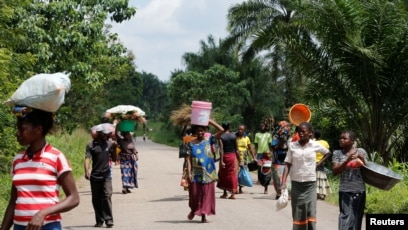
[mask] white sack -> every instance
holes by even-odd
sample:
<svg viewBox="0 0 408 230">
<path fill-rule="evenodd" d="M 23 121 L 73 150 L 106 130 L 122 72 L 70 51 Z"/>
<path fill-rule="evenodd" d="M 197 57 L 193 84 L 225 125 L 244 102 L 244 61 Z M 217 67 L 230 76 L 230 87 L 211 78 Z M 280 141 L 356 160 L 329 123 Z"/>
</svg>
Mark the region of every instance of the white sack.
<svg viewBox="0 0 408 230">
<path fill-rule="evenodd" d="M 108 113 L 121 113 L 125 114 L 125 113 L 134 111 L 135 112 L 139 115 L 137 116 L 145 116 L 146 114 L 143 110 L 136 106 L 130 105 L 120 105 L 113 107 L 105 111 Z"/>
<path fill-rule="evenodd" d="M 9 105 L 16 105 L 25 106 L 50 112 L 56 112 L 60 107 L 64 103 L 65 95 L 69 90 L 71 85 L 69 77 L 69 74 L 62 73 L 46 74 L 45 73 L 35 75 L 24 81 L 14 93 L 4 104 Z"/>
</svg>

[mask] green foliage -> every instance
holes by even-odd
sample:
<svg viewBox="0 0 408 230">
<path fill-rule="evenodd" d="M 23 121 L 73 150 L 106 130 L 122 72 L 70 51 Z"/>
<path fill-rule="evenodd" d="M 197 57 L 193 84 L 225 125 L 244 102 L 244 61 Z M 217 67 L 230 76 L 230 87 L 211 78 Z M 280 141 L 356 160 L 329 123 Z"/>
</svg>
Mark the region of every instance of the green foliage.
<svg viewBox="0 0 408 230">
<path fill-rule="evenodd" d="M 128 52 L 118 39 L 118 35 L 110 32 L 110 25 L 104 24 L 109 15 L 114 22 L 119 22 L 130 19 L 135 13 L 135 8 L 128 6 L 128 0 L 88 1 L 52 1 L 47 4 L 42 1 L 33 1 L 28 4 L 21 4 L 14 13 L 14 19 L 11 24 L 21 35 L 23 41 L 16 50 L 17 54 L 34 54 L 37 60 L 31 67 L 31 73 L 20 69 L 13 87 L 7 88 L 9 92 L 15 89 L 18 83 L 35 73 L 67 71 L 71 73 L 72 93 L 68 94 L 65 105 L 65 109 L 59 111 L 59 119 L 64 129 L 69 132 L 77 128 L 80 123 L 88 126 L 87 122 L 100 117 L 101 109 L 94 105 L 101 105 L 106 96 L 103 87 L 115 79 L 133 78 L 135 68 L 133 63 L 134 55 Z"/>
<path fill-rule="evenodd" d="M 169 101 L 167 95 L 167 84 L 159 80 L 157 76 L 144 72 L 140 73 L 142 81 L 141 85 L 143 86 L 142 90 L 141 95 L 137 100 L 134 100 L 136 104 L 142 108 L 147 113 L 149 120 L 155 121 L 161 117 L 165 112 L 167 108 L 168 111 Z"/>
<path fill-rule="evenodd" d="M 369 185 L 366 185 L 366 191 L 367 197 L 366 204 L 365 213 L 376 214 L 408 214 L 408 202 L 406 198 L 408 194 L 408 163 L 400 163 L 393 159 L 388 168 L 394 171 L 403 176 L 403 180 L 398 183 L 391 189 L 387 191 L 379 189 Z M 339 176 L 328 175 L 328 177 L 333 193 L 328 195 L 327 200 L 328 202 L 333 204 L 338 205 L 338 196 Z M 371 159 L 377 159 L 381 160 L 383 159 L 373 154 Z"/>
<path fill-rule="evenodd" d="M 176 108 L 184 103 L 189 104 L 193 100 L 207 100 L 213 103 L 213 111 L 217 113 L 217 117 L 221 120 L 228 120 L 238 124 L 242 123 L 247 125 L 248 129 L 253 131 L 257 128 L 262 117 L 266 115 L 276 115 L 281 118 L 284 110 L 282 100 L 284 92 L 284 88 L 276 84 L 276 79 L 271 78 L 269 68 L 264 65 L 262 59 L 255 58 L 244 63 L 240 64 L 237 56 L 233 50 L 224 45 L 223 39 L 217 44 L 212 36 L 208 36 L 207 42 L 201 41 L 201 49 L 196 53 L 187 53 L 182 56 L 186 65 L 186 71 L 177 71 L 173 73 L 168 88 L 168 92 L 171 103 L 171 107 Z"/>
<path fill-rule="evenodd" d="M 171 125 L 171 123 L 157 122 L 149 122 L 147 126 L 148 130 L 149 130 L 147 134 L 149 140 L 151 140 L 157 143 L 163 144 L 171 146 L 176 147 L 179 145 L 181 140 L 178 137 L 179 134 L 181 130 L 178 129 Z"/>
<path fill-rule="evenodd" d="M 310 1 L 259 0 L 250 0 L 231 7 L 228 14 L 230 34 L 225 43 L 235 48 L 247 60 L 262 52 L 270 52 L 272 72 L 275 79 L 283 79 L 285 91 L 285 107 L 295 102 L 302 102 L 314 107 L 314 112 L 319 110 L 321 105 L 327 104 L 338 109 L 337 114 L 324 114 L 325 110 L 320 112 L 319 126 L 326 127 L 328 131 L 346 128 L 356 131 L 362 146 L 370 152 L 377 152 L 387 161 L 396 156 L 400 161 L 405 160 L 406 138 L 408 106 L 406 99 L 408 82 L 406 77 L 408 54 L 408 9 L 405 1 L 399 0 L 352 1 L 348 0 Z M 331 120 L 338 115 L 343 121 L 341 125 Z M 324 124 L 326 119 L 335 125 Z"/>
<path fill-rule="evenodd" d="M 2 220 L 7 206 L 9 201 L 11 188 L 12 185 L 10 173 L 1 173 L 0 171 L 0 183 L 2 187 L 2 189 L 0 189 L 0 219 Z"/>
<path fill-rule="evenodd" d="M 408 195 L 408 180 L 406 179 L 399 183 L 394 186 L 391 190 L 385 191 L 368 186 L 367 192 L 366 213 L 375 214 L 408 214 L 408 201 L 406 198 Z"/>
</svg>

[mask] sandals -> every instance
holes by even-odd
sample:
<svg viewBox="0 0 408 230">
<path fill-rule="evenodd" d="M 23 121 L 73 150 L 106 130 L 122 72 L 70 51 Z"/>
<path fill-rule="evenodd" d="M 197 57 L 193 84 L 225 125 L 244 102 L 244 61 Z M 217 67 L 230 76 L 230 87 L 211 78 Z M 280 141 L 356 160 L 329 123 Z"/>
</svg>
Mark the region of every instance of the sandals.
<svg viewBox="0 0 408 230">
<path fill-rule="evenodd" d="M 225 199 L 229 196 L 226 194 L 224 194 L 220 196 L 221 199 Z"/>
</svg>

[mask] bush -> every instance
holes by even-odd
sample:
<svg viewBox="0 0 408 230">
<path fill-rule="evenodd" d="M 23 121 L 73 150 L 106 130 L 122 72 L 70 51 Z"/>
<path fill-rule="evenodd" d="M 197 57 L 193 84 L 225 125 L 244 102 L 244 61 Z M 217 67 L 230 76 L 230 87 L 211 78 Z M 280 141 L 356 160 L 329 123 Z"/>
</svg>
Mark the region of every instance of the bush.
<svg viewBox="0 0 408 230">
<path fill-rule="evenodd" d="M 408 201 L 406 198 L 408 195 L 408 171 L 405 163 L 398 163 L 394 162 L 392 166 L 390 163 L 389 167 L 393 170 L 404 176 L 404 179 L 388 191 L 382 190 L 366 184 L 366 189 L 367 197 L 366 204 L 365 213 L 374 214 L 408 214 Z M 327 197 L 326 201 L 330 203 L 338 206 L 338 196 L 339 176 L 328 175 L 328 177 L 333 193 Z"/>
</svg>

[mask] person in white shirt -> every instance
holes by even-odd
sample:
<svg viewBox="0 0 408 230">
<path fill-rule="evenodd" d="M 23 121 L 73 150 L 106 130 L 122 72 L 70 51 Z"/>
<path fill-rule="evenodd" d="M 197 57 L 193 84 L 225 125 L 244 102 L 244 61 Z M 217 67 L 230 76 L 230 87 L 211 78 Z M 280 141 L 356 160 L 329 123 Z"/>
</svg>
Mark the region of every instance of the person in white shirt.
<svg viewBox="0 0 408 230">
<path fill-rule="evenodd" d="M 289 174 L 291 179 L 291 200 L 293 224 L 293 229 L 306 229 L 311 230 L 316 229 L 316 203 L 317 199 L 316 194 L 316 167 L 323 163 L 331 154 L 330 150 L 324 147 L 319 143 L 311 139 L 313 133 L 313 129 L 311 124 L 307 122 L 303 122 L 299 126 L 298 130 L 299 140 L 294 142 L 289 143 L 287 155 L 285 159 L 285 169 L 284 169 L 282 181 L 286 181 Z M 325 155 L 320 162 L 316 163 L 316 152 L 320 152 Z M 286 189 L 286 184 L 282 182 L 281 189 Z"/>
</svg>

